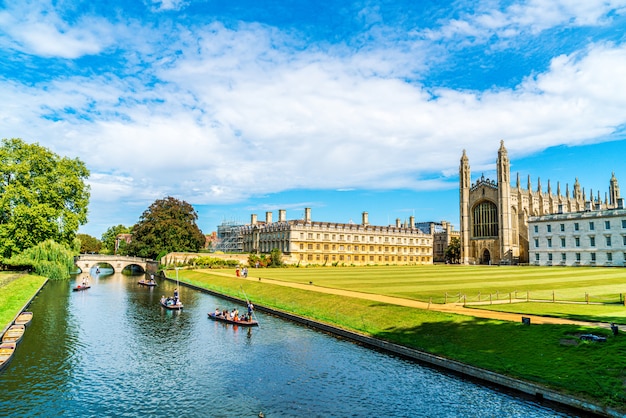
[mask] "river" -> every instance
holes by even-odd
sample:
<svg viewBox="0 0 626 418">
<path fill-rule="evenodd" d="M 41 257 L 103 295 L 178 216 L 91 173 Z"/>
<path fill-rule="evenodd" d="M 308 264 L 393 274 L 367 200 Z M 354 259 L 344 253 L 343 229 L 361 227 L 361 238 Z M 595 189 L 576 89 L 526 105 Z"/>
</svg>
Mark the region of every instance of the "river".
<svg viewBox="0 0 626 418">
<path fill-rule="evenodd" d="M 81 292 L 71 291 L 76 282 L 50 281 L 30 305 L 34 318 L 9 367 L 0 374 L 0 417 L 46 416 L 97 417 L 179 416 L 184 417 L 303 417 L 573 417 L 573 412 L 560 411 L 521 397 L 355 344 L 266 314 L 256 313 L 260 328 L 241 328 L 208 320 L 207 312 L 234 307 L 232 302 L 184 287 L 180 287 L 180 297 L 185 306 L 182 312 L 164 310 L 159 304 L 160 295 L 171 295 L 176 284 L 159 279 L 157 288 L 146 288 L 136 283 L 142 277 L 102 273 L 91 278 L 91 288 Z"/>
</svg>

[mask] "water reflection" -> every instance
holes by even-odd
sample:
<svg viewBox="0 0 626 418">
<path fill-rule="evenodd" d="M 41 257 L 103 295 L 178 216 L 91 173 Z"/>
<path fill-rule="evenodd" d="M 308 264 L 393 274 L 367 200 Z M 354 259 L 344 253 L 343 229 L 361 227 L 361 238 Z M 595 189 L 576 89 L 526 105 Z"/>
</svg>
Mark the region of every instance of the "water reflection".
<svg viewBox="0 0 626 418">
<path fill-rule="evenodd" d="M 260 328 L 241 328 L 209 320 L 206 314 L 216 309 L 232 309 L 234 303 L 183 287 L 179 288 L 184 311 L 167 311 L 159 305 L 160 296 L 171 294 L 177 284 L 158 279 L 157 288 L 143 287 L 136 282 L 143 276 L 104 275 L 91 276 L 92 288 L 82 292 L 71 292 L 74 282 L 50 282 L 30 307 L 36 315 L 11 365 L 0 377 L 0 416 L 123 416 L 256 417 L 262 411 L 268 417 L 424 416 L 451 417 L 467 416 L 480 417 L 559 417 L 572 416 L 442 373 L 259 313 Z"/>
</svg>

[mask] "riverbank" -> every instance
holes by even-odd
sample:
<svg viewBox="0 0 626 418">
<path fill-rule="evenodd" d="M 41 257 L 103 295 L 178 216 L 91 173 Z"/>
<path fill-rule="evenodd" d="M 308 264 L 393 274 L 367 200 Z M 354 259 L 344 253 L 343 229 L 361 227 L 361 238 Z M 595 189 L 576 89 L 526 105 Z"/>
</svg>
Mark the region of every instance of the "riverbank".
<svg viewBox="0 0 626 418">
<path fill-rule="evenodd" d="M 4 272 L 0 274 L 0 325 L 2 328 L 0 335 L 3 335 L 21 312 L 27 308 L 30 303 L 45 284 L 48 279 L 44 277 L 22 273 L 10 272 Z"/>
<path fill-rule="evenodd" d="M 318 328 L 331 327 L 326 331 L 340 334 L 346 332 L 353 336 L 344 336 L 373 346 L 390 351 L 399 350 L 398 354 L 410 356 L 419 360 L 488 381 L 603 416 L 623 416 L 625 410 L 621 354 L 626 346 L 626 342 L 619 338 L 611 338 L 604 345 L 578 341 L 580 333 L 597 332 L 597 329 L 578 325 L 527 325 L 491 319 L 484 319 L 451 313 L 412 308 L 382 302 L 294 288 L 261 281 L 245 280 L 222 276 L 211 271 L 181 270 L 178 275 L 181 282 L 240 300 L 251 298 L 257 307 L 285 316 L 292 315 Z"/>
</svg>

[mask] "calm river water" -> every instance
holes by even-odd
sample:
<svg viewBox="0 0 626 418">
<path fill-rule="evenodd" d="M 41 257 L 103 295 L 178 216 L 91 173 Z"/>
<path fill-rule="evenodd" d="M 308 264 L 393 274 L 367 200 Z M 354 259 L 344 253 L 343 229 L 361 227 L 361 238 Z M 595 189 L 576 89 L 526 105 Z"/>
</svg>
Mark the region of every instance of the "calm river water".
<svg viewBox="0 0 626 418">
<path fill-rule="evenodd" d="M 382 353 L 258 312 L 259 328 L 245 329 L 214 322 L 207 318 L 208 311 L 235 307 L 232 302 L 182 287 L 180 292 L 185 308 L 182 312 L 166 311 L 159 306 L 160 295 L 172 295 L 175 283 L 160 281 L 158 287 L 151 289 L 136 285 L 140 277 L 115 274 L 91 279 L 92 288 L 82 292 L 71 292 L 75 282 L 49 282 L 30 306 L 34 318 L 11 364 L 0 376 L 0 417 L 51 416 L 131 417 L 146 416 L 209 417 L 257 417 L 262 412 L 266 418 L 277 417 L 572 417 L 572 413 L 555 410 L 406 360 Z"/>
</svg>

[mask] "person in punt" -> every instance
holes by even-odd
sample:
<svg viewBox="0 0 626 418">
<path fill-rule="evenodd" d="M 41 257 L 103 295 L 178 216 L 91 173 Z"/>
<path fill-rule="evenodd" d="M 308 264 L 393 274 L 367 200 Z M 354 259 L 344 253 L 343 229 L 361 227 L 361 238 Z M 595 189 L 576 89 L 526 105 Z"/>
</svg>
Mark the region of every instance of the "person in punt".
<svg viewBox="0 0 626 418">
<path fill-rule="evenodd" d="M 220 308 L 216 308 L 214 314 L 215 317 L 219 317 L 223 315 L 222 314 L 220 310 L 218 309 Z"/>
</svg>

